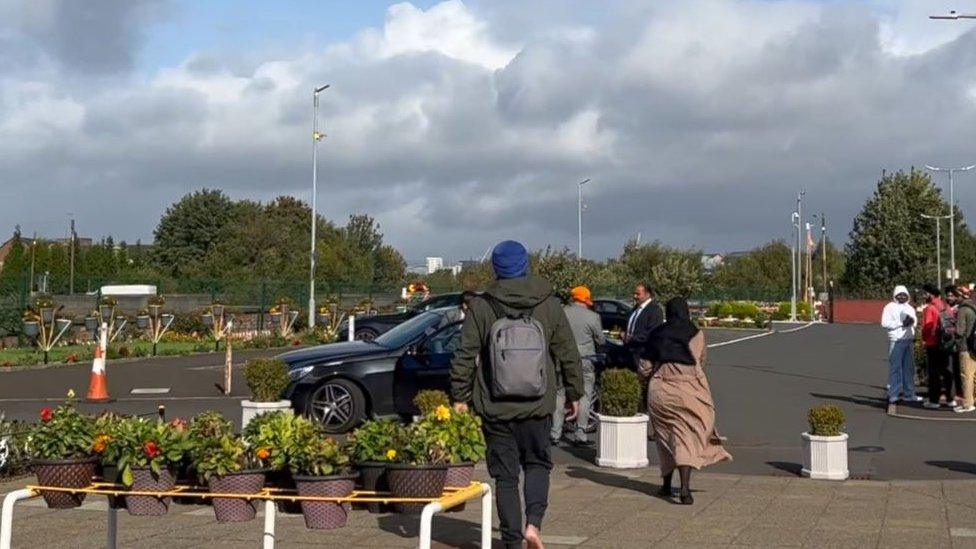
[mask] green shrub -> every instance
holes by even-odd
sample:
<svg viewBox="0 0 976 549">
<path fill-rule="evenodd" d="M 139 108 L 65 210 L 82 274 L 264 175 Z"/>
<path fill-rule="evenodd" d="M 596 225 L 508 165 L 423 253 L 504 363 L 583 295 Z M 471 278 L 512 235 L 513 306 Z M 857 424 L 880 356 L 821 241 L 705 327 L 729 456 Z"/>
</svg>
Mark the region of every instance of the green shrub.
<svg viewBox="0 0 976 549">
<path fill-rule="evenodd" d="M 600 396 L 601 414 L 609 416 L 622 417 L 629 417 L 637 414 L 641 397 L 640 381 L 636 373 L 625 369 L 611 369 L 604 372 L 601 378 Z"/>
<path fill-rule="evenodd" d="M 242 437 L 249 446 L 256 449 L 264 449 L 268 450 L 268 456 L 264 458 L 269 467 L 274 470 L 281 470 L 285 468 L 288 457 L 287 452 L 297 428 L 298 417 L 289 412 L 281 411 L 274 411 L 260 414 L 250 421 L 243 430 Z"/>
<path fill-rule="evenodd" d="M 305 475 L 324 476 L 342 474 L 349 470 L 349 453 L 337 443 L 333 438 L 326 435 L 319 425 L 301 417 L 296 417 L 294 423 L 295 429 L 287 449 L 289 468 L 294 475 Z"/>
<path fill-rule="evenodd" d="M 722 302 L 717 308 L 715 317 L 716 316 L 719 318 L 725 318 L 729 317 L 733 315 L 734 311 L 732 304 L 727 302 Z"/>
<path fill-rule="evenodd" d="M 204 324 L 201 316 L 203 311 L 200 310 L 189 313 L 185 313 L 176 314 L 174 319 L 170 327 L 171 332 L 183 334 L 191 334 L 195 333 L 200 336 L 208 335 L 210 331 Z"/>
<path fill-rule="evenodd" d="M 413 400 L 413 404 L 420 410 L 421 415 L 427 415 L 434 412 L 440 406 L 450 407 L 450 401 L 448 395 L 442 391 L 436 390 L 422 390 L 417 393 Z"/>
<path fill-rule="evenodd" d="M 251 393 L 253 402 L 274 402 L 279 401 L 290 382 L 288 367 L 284 361 L 273 359 L 252 359 L 245 364 L 244 376 Z"/>
<path fill-rule="evenodd" d="M 791 306 L 791 302 L 789 301 L 779 302 L 777 311 L 773 316 L 773 320 L 787 320 L 790 318 Z M 810 304 L 799 301 L 797 303 L 797 316 L 798 320 L 812 320 L 812 310 Z"/>
<path fill-rule="evenodd" d="M 191 453 L 195 456 L 194 461 L 197 473 L 203 478 L 208 481 L 214 477 L 218 477 L 247 470 L 264 468 L 265 462 L 257 455 L 266 455 L 266 449 L 261 448 L 255 449 L 248 446 L 242 438 L 225 435 L 217 439 L 205 442 L 203 447 L 191 446 Z"/>
<path fill-rule="evenodd" d="M 753 318 L 754 323 L 756 328 L 763 329 L 769 327 L 770 323 L 770 315 L 765 312 L 760 310 Z"/>
<path fill-rule="evenodd" d="M 834 405 L 822 405 L 810 409 L 808 416 L 808 420 L 810 427 L 810 434 L 818 436 L 837 436 L 841 434 L 841 430 L 845 422 L 844 413 L 840 408 Z"/>
<path fill-rule="evenodd" d="M 366 422 L 350 435 L 349 440 L 352 450 L 352 457 L 356 463 L 393 461 L 397 456 L 391 458 L 389 452 L 401 446 L 401 440 L 404 436 L 404 428 L 398 423 L 391 420 L 371 420 Z"/>
<path fill-rule="evenodd" d="M 47 407 L 40 409 L 40 422 L 33 427 L 29 436 L 29 449 L 31 457 L 35 459 L 69 459 L 87 457 L 93 455 L 94 429 L 94 421 L 90 416 L 79 413 L 73 406 L 73 399 L 69 398 L 65 404 L 54 409 Z"/>
</svg>

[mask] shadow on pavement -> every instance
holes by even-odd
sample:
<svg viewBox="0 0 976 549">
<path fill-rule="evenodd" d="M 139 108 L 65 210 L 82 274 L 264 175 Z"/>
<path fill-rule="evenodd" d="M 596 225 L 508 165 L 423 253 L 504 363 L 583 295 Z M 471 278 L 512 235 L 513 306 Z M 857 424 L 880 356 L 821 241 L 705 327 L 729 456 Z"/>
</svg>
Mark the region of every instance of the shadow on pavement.
<svg viewBox="0 0 976 549">
<path fill-rule="evenodd" d="M 576 466 L 570 466 L 565 473 L 571 478 L 582 479 L 605 486 L 630 490 L 649 496 L 656 497 L 659 486 L 627 477 L 593 470 L 587 468 Z"/>
<path fill-rule="evenodd" d="M 863 395 L 834 395 L 818 393 L 810 393 L 811 396 L 818 398 L 841 401 L 878 409 L 887 409 L 887 399 Z"/>
<path fill-rule="evenodd" d="M 432 526 L 432 543 L 466 549 L 480 547 L 480 523 L 448 517 L 438 515 L 434 518 Z M 419 538 L 420 515 L 412 515 L 390 514 L 378 518 L 378 524 L 381 530 L 391 533 L 403 538 Z"/>
<path fill-rule="evenodd" d="M 925 461 L 926 464 L 935 467 L 946 469 L 952 471 L 976 475 L 976 463 L 957 461 Z"/>
<path fill-rule="evenodd" d="M 767 461 L 766 464 L 780 470 L 797 476 L 801 476 L 802 465 L 797 463 L 776 461 Z"/>
</svg>

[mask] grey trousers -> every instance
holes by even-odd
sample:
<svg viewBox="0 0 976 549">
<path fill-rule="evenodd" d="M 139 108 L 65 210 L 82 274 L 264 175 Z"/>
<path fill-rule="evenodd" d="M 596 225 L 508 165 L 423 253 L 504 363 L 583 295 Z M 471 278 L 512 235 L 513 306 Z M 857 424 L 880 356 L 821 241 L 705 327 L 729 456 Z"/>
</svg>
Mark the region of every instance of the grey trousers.
<svg viewBox="0 0 976 549">
<path fill-rule="evenodd" d="M 580 401 L 579 415 L 575 422 L 574 440 L 584 442 L 588 440 L 586 430 L 589 425 L 589 414 L 594 397 L 596 376 L 594 363 L 588 359 L 582 359 L 582 369 L 584 385 L 584 394 Z M 556 409 L 554 413 L 550 438 L 555 441 L 562 438 L 566 411 L 565 412 L 566 400 L 564 387 L 560 386 L 556 393 Z"/>
</svg>

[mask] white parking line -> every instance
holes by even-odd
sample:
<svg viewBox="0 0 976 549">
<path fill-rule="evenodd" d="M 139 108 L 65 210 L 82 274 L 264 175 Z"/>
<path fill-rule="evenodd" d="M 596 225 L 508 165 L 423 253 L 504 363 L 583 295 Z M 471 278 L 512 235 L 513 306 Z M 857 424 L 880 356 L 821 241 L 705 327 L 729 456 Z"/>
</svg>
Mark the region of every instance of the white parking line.
<svg viewBox="0 0 976 549">
<path fill-rule="evenodd" d="M 760 333 L 731 340 L 710 344 L 707 345 L 707 348 L 716 348 L 725 346 L 750 340 L 759 338 L 766 337 L 773 335 L 778 332 L 769 331 L 769 332 Z"/>
<path fill-rule="evenodd" d="M 156 388 L 133 388 L 130 392 L 130 394 L 167 394 L 171 391 L 169 387 L 158 387 Z"/>
</svg>

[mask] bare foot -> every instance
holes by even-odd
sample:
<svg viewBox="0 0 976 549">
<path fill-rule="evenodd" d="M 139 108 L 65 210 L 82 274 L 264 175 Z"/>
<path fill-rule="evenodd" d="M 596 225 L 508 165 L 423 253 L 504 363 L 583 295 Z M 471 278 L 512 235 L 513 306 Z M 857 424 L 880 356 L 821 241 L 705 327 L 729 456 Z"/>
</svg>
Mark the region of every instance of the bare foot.
<svg viewBox="0 0 976 549">
<path fill-rule="evenodd" d="M 533 525 L 527 525 L 524 535 L 525 540 L 527 543 L 527 549 L 544 549 L 544 548 L 538 528 Z"/>
</svg>

